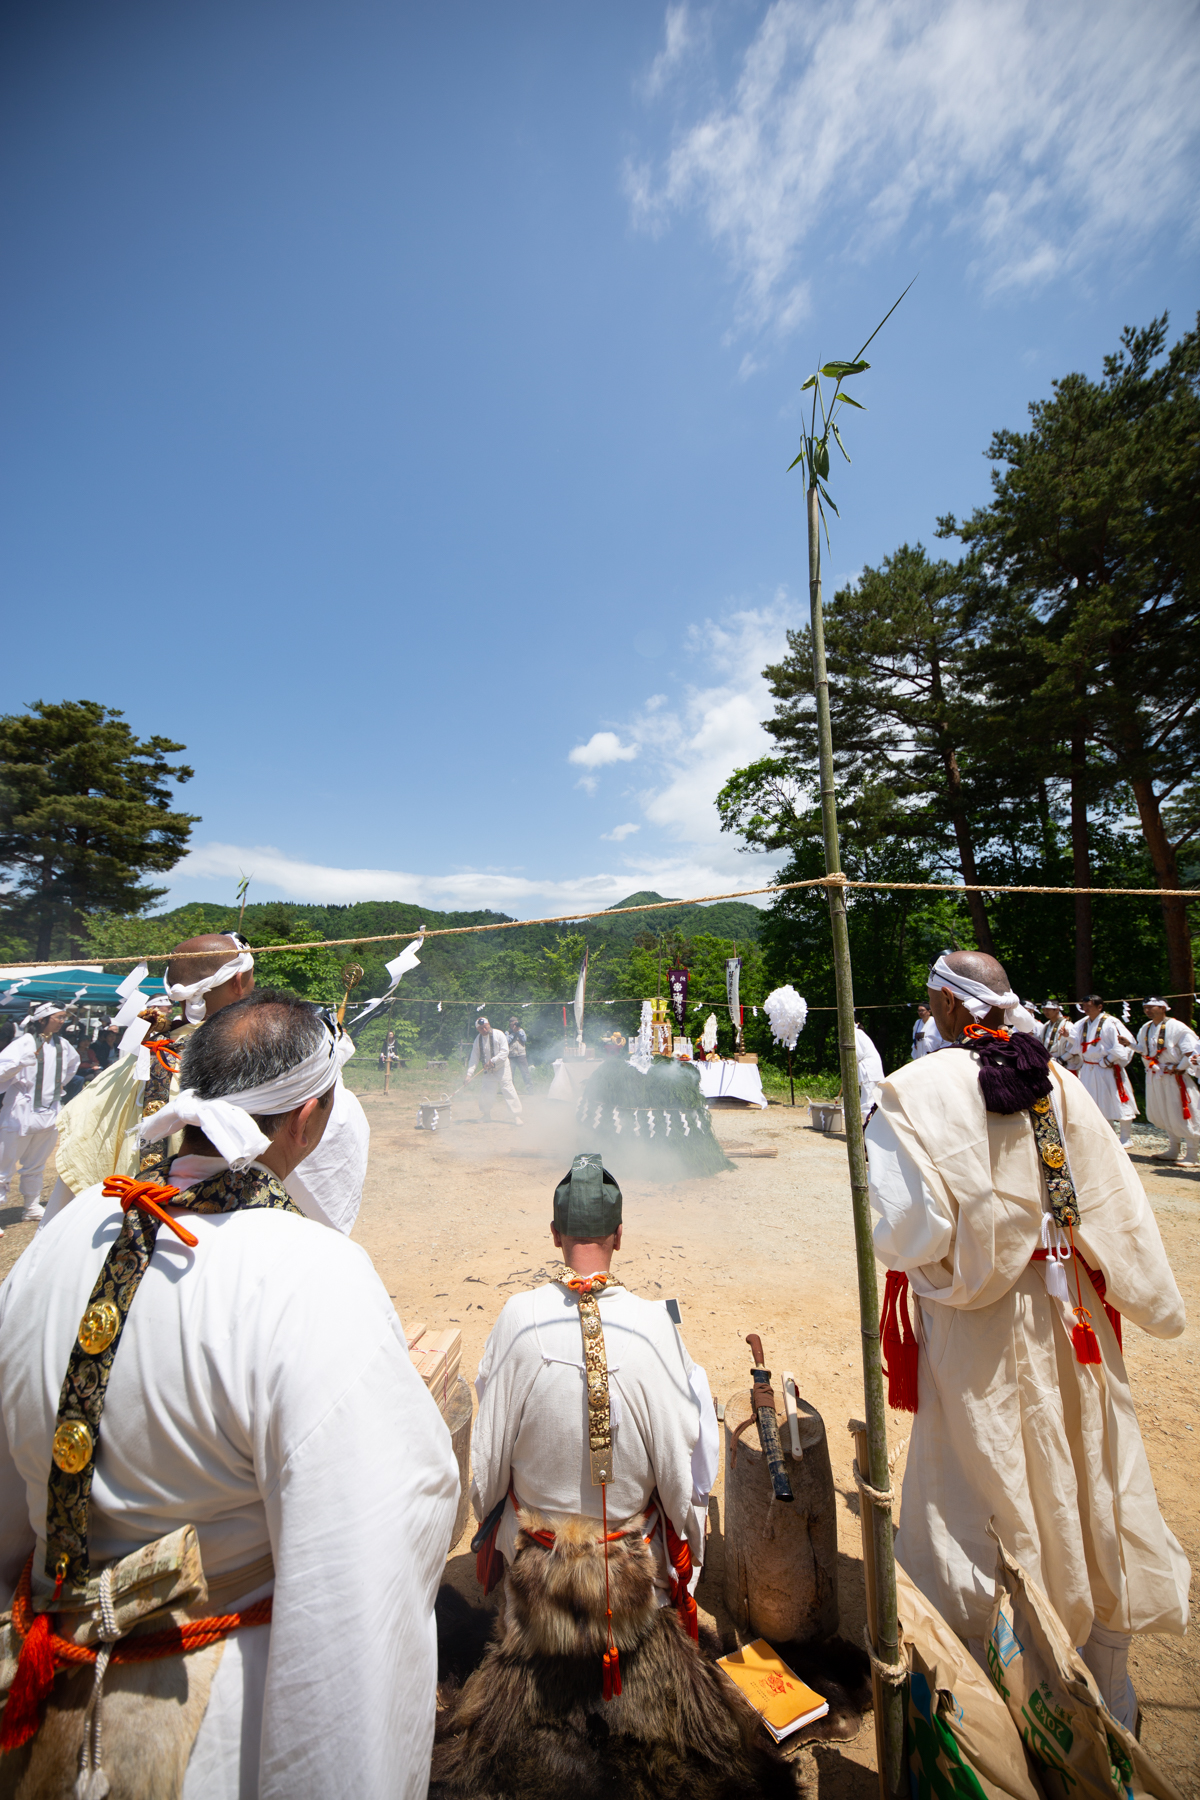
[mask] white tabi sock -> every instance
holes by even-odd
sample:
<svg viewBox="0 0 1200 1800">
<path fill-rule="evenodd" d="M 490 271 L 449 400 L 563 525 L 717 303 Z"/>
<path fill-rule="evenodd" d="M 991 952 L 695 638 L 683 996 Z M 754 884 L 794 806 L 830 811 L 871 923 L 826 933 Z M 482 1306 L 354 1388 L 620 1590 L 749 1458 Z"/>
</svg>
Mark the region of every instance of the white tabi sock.
<svg viewBox="0 0 1200 1800">
<path fill-rule="evenodd" d="M 1126 1120 L 1122 1120 L 1119 1125 L 1119 1141 L 1124 1147 L 1129 1144 L 1131 1136 L 1131 1123 Z"/>
<path fill-rule="evenodd" d="M 1132 1634 L 1113 1630 L 1094 1624 L 1086 1644 L 1079 1651 L 1095 1680 L 1105 1704 L 1114 1718 L 1132 1732 L 1135 1727 L 1138 1709 L 1136 1696 L 1126 1668 Z"/>
</svg>

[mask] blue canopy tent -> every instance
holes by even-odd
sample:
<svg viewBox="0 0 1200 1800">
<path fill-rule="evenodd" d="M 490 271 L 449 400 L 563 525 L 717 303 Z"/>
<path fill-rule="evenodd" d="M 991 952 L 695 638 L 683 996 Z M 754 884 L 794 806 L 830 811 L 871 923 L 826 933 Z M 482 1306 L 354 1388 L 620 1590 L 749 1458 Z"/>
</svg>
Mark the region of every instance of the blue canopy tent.
<svg viewBox="0 0 1200 1800">
<path fill-rule="evenodd" d="M 94 1006 L 116 1011 L 122 1003 L 116 990 L 125 978 L 125 974 L 107 974 L 80 967 L 70 967 L 23 976 L 15 972 L 7 976 L 0 975 L 0 1010 L 9 1015 L 23 1015 L 33 1006 L 47 1001 Z M 148 998 L 163 991 L 162 975 L 148 975 L 140 982 L 140 989 Z"/>
</svg>

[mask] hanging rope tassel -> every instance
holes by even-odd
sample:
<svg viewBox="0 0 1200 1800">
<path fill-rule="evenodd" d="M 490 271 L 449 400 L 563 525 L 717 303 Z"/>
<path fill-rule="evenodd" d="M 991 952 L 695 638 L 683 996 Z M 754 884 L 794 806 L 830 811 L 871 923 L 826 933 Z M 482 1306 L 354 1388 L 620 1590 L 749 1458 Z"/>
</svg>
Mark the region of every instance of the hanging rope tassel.
<svg viewBox="0 0 1200 1800">
<path fill-rule="evenodd" d="M 1102 1359 L 1098 1340 L 1091 1322 L 1091 1313 L 1083 1306 L 1079 1272 L 1079 1257 L 1075 1251 L 1072 1228 L 1068 1228 L 1072 1251 L 1072 1260 L 1076 1273 L 1077 1303 L 1074 1312 L 1076 1323 L 1072 1330 L 1071 1337 L 1077 1361 L 1082 1365 L 1101 1364 Z"/>
<path fill-rule="evenodd" d="M 0 1754 L 21 1747 L 33 1737 L 40 1727 L 42 1703 L 51 1691 L 56 1676 L 56 1662 L 51 1640 L 50 1613 L 45 1611 L 35 1617 L 23 1641 L 14 1678 L 0 1725 Z M 60 1594 L 67 1566 L 64 1558 L 60 1560 L 53 1597 L 56 1603 Z"/>
<path fill-rule="evenodd" d="M 609 1558 L 606 1504 L 606 1483 L 601 1483 L 605 1565 L 606 1601 L 606 1612 L 608 1644 L 602 1659 L 602 1698 L 606 1703 L 622 1694 L 622 1686 L 618 1650 L 612 1633 L 612 1617 L 609 1572 Z"/>
<path fill-rule="evenodd" d="M 886 1276 L 883 1312 L 880 1327 L 880 1336 L 888 1382 L 887 1403 L 892 1410 L 915 1414 L 918 1409 L 918 1386 L 919 1346 L 909 1315 L 907 1295 L 909 1285 L 907 1275 L 898 1271 L 889 1271 Z"/>
</svg>

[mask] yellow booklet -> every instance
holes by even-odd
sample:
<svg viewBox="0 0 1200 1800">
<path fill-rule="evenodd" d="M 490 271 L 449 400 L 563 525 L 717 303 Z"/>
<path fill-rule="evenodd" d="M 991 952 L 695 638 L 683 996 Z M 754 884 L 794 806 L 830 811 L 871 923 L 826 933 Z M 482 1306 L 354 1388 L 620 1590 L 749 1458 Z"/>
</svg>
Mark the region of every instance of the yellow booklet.
<svg viewBox="0 0 1200 1800">
<path fill-rule="evenodd" d="M 795 1675 L 765 1640 L 758 1639 L 739 1650 L 719 1659 L 718 1664 L 743 1692 L 759 1714 L 777 1743 L 796 1730 L 826 1715 L 829 1710 L 828 1702 Z"/>
</svg>

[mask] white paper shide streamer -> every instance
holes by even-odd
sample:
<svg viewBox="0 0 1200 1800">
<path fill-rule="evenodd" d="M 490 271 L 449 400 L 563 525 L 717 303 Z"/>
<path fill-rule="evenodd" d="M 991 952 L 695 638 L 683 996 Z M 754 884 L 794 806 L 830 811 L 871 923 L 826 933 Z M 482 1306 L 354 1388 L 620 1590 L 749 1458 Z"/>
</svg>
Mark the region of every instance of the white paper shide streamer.
<svg viewBox="0 0 1200 1800">
<path fill-rule="evenodd" d="M 419 965 L 419 952 L 423 945 L 424 925 L 420 935 L 414 940 L 393 960 L 385 964 L 390 980 L 390 985 L 384 994 L 368 1002 L 359 1012 L 355 1025 L 356 1030 L 374 1012 L 383 1005 L 393 996 L 402 977 L 410 969 Z M 440 1002 L 437 1010 L 442 1011 Z"/>
</svg>

